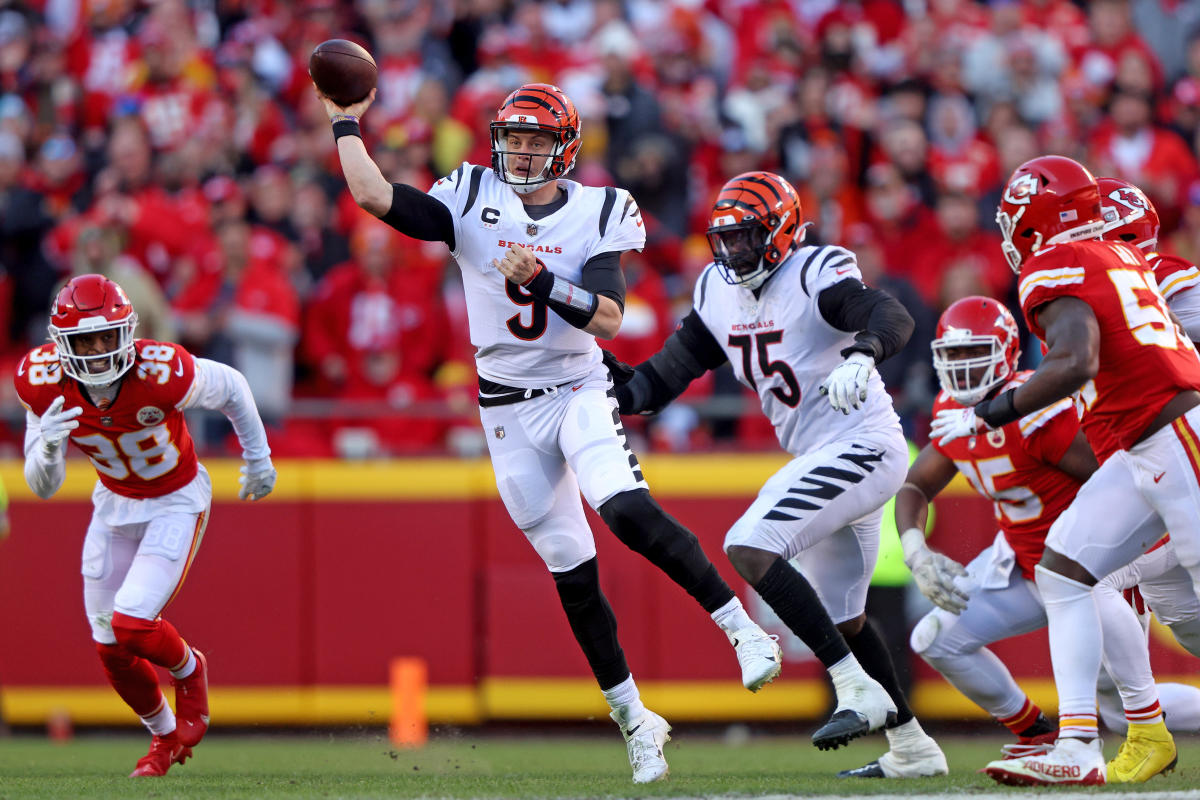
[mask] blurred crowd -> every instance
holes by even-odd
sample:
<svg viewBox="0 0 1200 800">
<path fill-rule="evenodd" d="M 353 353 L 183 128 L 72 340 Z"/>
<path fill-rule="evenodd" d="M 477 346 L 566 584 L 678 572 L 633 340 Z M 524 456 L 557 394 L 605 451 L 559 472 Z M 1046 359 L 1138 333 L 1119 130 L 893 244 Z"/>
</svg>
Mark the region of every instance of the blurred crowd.
<svg viewBox="0 0 1200 800">
<path fill-rule="evenodd" d="M 724 180 L 749 168 L 776 170 L 797 185 L 808 221 L 807 242 L 842 244 L 856 252 L 866 281 L 896 293 L 919 323 L 910 348 L 881 368 L 909 429 L 919 429 L 935 393 L 928 346 L 940 310 L 963 295 L 981 293 L 1013 301 L 1015 279 L 1002 257 L 993 217 L 1002 181 L 1020 163 L 1043 152 L 1070 155 L 1094 171 L 1135 182 L 1155 201 L 1164 224 L 1161 250 L 1200 259 L 1200 3 L 1193 0 L 860 0 L 158 0 L 0 0 L 0 365 L 8 370 L 28 346 L 42 340 L 53 290 L 70 274 L 103 271 L 126 288 L 141 317 L 140 336 L 179 341 L 195 353 L 232 363 L 247 375 L 279 454 L 360 456 L 479 448 L 473 412 L 474 374 L 458 274 L 443 245 L 406 240 L 356 207 L 345 190 L 327 117 L 315 97 L 305 68 L 314 45 L 328 38 L 351 38 L 371 50 L 379 66 L 378 99 L 364 119 L 364 136 L 387 178 L 425 188 L 464 161 L 490 165 L 488 123 L 505 94 L 525 81 L 555 82 L 573 98 L 583 119 L 583 146 L 572 178 L 590 185 L 623 185 L 638 199 L 647 222 L 648 247 L 625 261 L 628 290 L 624 326 L 612 349 L 634 363 L 653 353 L 688 307 L 693 279 L 709 258 L 703 234 L 711 202 Z M 728 373 L 717 373 L 688 392 L 700 406 L 681 406 L 638 431 L 661 449 L 771 445 L 772 433 Z M 205 440 L 220 448 L 225 434 L 215 428 Z"/>
</svg>

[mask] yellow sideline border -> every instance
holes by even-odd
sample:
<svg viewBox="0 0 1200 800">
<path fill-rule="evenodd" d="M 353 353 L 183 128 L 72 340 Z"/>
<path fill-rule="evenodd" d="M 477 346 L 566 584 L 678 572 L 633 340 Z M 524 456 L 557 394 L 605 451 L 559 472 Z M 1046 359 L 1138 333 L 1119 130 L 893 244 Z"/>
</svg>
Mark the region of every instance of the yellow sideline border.
<svg viewBox="0 0 1200 800">
<path fill-rule="evenodd" d="M 430 723 L 467 725 L 506 720 L 562 720 L 605 719 L 608 710 L 591 679 L 492 678 L 473 686 L 431 686 L 425 701 Z M 388 686 L 240 687 L 215 687 L 209 696 L 212 716 L 217 725 L 385 725 L 392 705 Z M 734 682 L 642 682 L 639 687 L 646 702 L 672 721 L 785 721 L 817 718 L 827 710 L 829 698 L 826 682 L 816 679 L 782 681 L 752 695 Z M 7 722 L 19 725 L 41 725 L 53 716 L 67 715 L 76 725 L 105 725 L 133 723 L 133 715 L 107 687 L 11 687 L 0 689 L 0 706 Z M 910 695 L 914 712 L 926 719 L 985 719 L 988 715 L 939 678 L 919 681 Z M 1036 704 L 1052 711 L 1058 704 L 1052 679 L 1026 679 L 1018 682 Z M 1197 675 L 1158 676 L 1159 681 L 1200 685 Z"/>
<path fill-rule="evenodd" d="M 417 458 L 358 462 L 321 459 L 282 459 L 276 462 L 279 478 L 271 499 L 295 501 L 450 501 L 498 497 L 490 462 L 486 459 Z M 789 460 L 785 453 L 751 454 L 654 455 L 641 460 L 645 476 L 656 493 L 665 497 L 754 497 L 764 482 Z M 90 499 L 96 480 L 94 469 L 83 459 L 69 461 L 65 483 L 52 500 L 75 501 Z M 212 478 L 214 501 L 237 500 L 240 459 L 205 459 L 204 463 Z M 25 483 L 21 460 L 0 460 L 0 477 L 7 487 L 11 501 L 37 500 Z M 954 495 L 973 495 L 972 489 L 959 474 L 945 492 Z"/>
</svg>

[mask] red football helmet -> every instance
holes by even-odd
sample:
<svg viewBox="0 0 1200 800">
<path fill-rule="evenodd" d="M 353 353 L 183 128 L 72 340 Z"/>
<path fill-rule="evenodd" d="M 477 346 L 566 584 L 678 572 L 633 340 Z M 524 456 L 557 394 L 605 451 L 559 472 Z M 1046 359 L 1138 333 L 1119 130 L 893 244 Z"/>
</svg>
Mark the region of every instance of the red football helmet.
<svg viewBox="0 0 1200 800">
<path fill-rule="evenodd" d="M 753 290 L 759 288 L 805 238 L 806 228 L 798 195 L 790 183 L 778 175 L 763 171 L 754 171 L 735 176 L 723 186 L 712 210 L 706 235 L 716 264 L 726 282 Z"/>
<path fill-rule="evenodd" d="M 1130 243 L 1145 252 L 1152 252 L 1156 249 L 1160 225 L 1160 220 L 1154 205 L 1139 188 L 1125 181 L 1114 178 L 1101 177 L 1097 179 L 1101 197 L 1101 207 L 1105 225 L 1103 234 L 1105 239 Z"/>
<path fill-rule="evenodd" d="M 85 274 L 71 279 L 59 292 L 53 304 L 48 328 L 51 339 L 57 347 L 60 363 L 68 376 L 90 386 L 108 386 L 132 367 L 135 358 L 134 333 L 137 323 L 137 316 L 125 293 L 118 284 L 99 274 Z M 71 340 L 75 335 L 117 330 L 117 343 L 114 349 L 100 354 L 76 355 Z"/>
<path fill-rule="evenodd" d="M 1006 185 L 996 217 L 1003 238 L 1002 249 L 1013 271 L 1018 272 L 1023 261 L 1044 246 L 1100 237 L 1104 227 L 1100 204 L 1100 194 L 1096 180 L 1084 166 L 1071 159 L 1060 156 L 1042 156 L 1026 162 L 1016 169 Z"/>
<path fill-rule="evenodd" d="M 505 98 L 490 126 L 492 145 L 492 168 L 497 177 L 520 194 L 529 193 L 550 181 L 563 177 L 573 168 L 576 156 L 581 145 L 581 125 L 579 115 L 572 101 L 556 86 L 539 83 L 530 83 L 519 88 Z M 516 152 L 507 150 L 506 133 L 511 130 L 525 132 L 539 131 L 552 135 L 553 144 L 545 164 L 537 174 L 520 175 L 510 172 L 506 157 Z"/>
<path fill-rule="evenodd" d="M 933 362 L 942 389 L 961 405 L 970 406 L 982 401 L 992 390 L 1015 374 L 1020 351 L 1019 332 L 1014 317 L 1003 304 L 991 298 L 980 296 L 969 296 L 956 301 L 944 311 L 938 322 L 937 336 L 932 343 Z M 951 357 L 951 348 L 988 348 L 988 353 Z"/>
</svg>

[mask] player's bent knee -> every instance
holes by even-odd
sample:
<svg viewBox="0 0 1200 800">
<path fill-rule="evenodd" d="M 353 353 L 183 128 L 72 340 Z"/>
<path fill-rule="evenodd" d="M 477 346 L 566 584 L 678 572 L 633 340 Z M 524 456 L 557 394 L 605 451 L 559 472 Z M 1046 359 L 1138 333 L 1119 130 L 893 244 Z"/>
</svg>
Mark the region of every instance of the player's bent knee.
<svg viewBox="0 0 1200 800">
<path fill-rule="evenodd" d="M 677 551 L 681 554 L 696 543 L 695 535 L 673 521 L 645 488 L 617 493 L 596 510 L 613 533 L 625 544 L 636 552 L 643 553 L 651 549 L 660 547 L 670 551 Z M 663 535 L 669 529 L 670 535 Z"/>
<path fill-rule="evenodd" d="M 1169 625 L 1170 630 L 1180 645 L 1193 656 L 1200 657 L 1200 619 L 1192 619 L 1184 621 L 1180 621 Z"/>
<path fill-rule="evenodd" d="M 917 654 L 928 659 L 928 655 L 941 631 L 941 622 L 936 609 L 923 616 L 914 627 L 910 637 L 910 648 Z"/>
<path fill-rule="evenodd" d="M 90 616 L 88 621 L 92 632 L 92 639 L 99 645 L 113 645 L 117 644 L 117 639 L 112 627 L 112 619 L 113 613 L 110 611 L 95 614 Z"/>
</svg>

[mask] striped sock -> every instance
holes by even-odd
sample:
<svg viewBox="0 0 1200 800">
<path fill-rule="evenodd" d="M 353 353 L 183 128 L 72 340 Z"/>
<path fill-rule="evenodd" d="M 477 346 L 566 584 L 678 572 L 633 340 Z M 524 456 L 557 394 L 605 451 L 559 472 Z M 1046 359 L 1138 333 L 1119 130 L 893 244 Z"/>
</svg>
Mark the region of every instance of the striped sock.
<svg viewBox="0 0 1200 800">
<path fill-rule="evenodd" d="M 1024 736 L 1026 731 L 1035 723 L 1042 712 L 1027 696 L 1022 707 L 1016 714 L 1001 718 L 996 720 L 1006 727 L 1014 734 L 1018 736 Z"/>
<path fill-rule="evenodd" d="M 1097 714 L 1080 714 L 1074 713 L 1069 716 L 1060 717 L 1059 724 L 1059 738 L 1075 738 L 1089 740 L 1098 737 Z"/>
<path fill-rule="evenodd" d="M 1163 720 L 1162 708 L 1157 700 L 1153 703 L 1143 708 L 1137 709 L 1126 709 L 1125 714 L 1126 720 L 1131 724 L 1154 725 L 1161 723 Z"/>
</svg>

